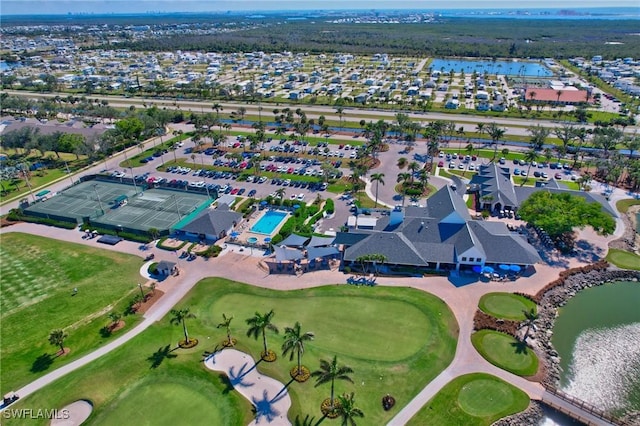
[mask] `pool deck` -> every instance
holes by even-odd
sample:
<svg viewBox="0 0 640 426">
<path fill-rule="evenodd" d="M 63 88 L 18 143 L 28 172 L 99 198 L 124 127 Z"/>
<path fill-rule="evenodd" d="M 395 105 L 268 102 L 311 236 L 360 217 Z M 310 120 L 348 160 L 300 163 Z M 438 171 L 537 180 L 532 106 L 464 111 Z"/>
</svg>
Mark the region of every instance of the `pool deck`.
<svg viewBox="0 0 640 426">
<path fill-rule="evenodd" d="M 288 218 L 290 213 L 283 210 L 273 209 L 274 210 L 264 209 L 263 211 L 259 211 L 255 213 L 242 223 L 236 231 L 241 234 L 233 241 L 235 242 L 248 242 L 248 238 L 257 238 L 257 242 L 254 244 L 263 244 L 265 238 L 273 238 L 273 236 L 277 234 Z M 287 214 L 274 229 L 270 234 L 267 234 L 252 232 L 251 229 L 268 211 L 278 211 Z"/>
</svg>

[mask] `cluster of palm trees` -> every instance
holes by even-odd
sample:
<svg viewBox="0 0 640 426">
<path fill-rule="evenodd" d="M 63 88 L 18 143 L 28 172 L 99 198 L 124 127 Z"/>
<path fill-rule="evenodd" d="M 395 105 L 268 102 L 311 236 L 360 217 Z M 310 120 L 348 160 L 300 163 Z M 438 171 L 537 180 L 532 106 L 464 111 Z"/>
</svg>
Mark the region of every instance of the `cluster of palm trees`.
<svg viewBox="0 0 640 426">
<path fill-rule="evenodd" d="M 296 366 L 291 369 L 291 378 L 301 383 L 313 376 L 316 380 L 315 387 L 327 383 L 331 384 L 330 396 L 322 405 L 323 415 L 332 418 L 342 417 L 344 424 L 356 425 L 354 419 L 365 416 L 355 405 L 354 393 L 335 396 L 335 383 L 337 379 L 354 383 L 350 376 L 354 372 L 349 366 L 339 365 L 335 355 L 331 361 L 320 360 L 320 368 L 312 373 L 300 362 L 305 351 L 305 343 L 314 340 L 315 336 L 313 332 L 303 331 L 300 323 L 296 322 L 293 326 L 284 328 L 282 350 L 283 357 L 289 355 L 289 360 L 297 359 Z M 280 329 L 272 322 L 276 312 L 271 310 L 265 313 L 256 312 L 252 317 L 246 319 L 248 337 L 262 338 L 263 349 L 261 353 L 261 360 L 268 362 L 276 361 L 277 357 L 274 351 L 268 348 L 267 341 L 267 330 L 277 335 Z M 197 340 L 189 337 L 186 320 L 196 318 L 189 308 L 184 308 L 177 310 L 172 310 L 170 323 L 183 326 L 184 342 L 187 346 Z M 231 336 L 231 329 L 230 324 L 234 317 L 223 314 L 223 320 L 216 328 L 226 328 L 226 339 L 223 343 L 223 347 L 234 346 L 237 340 Z M 52 343 L 60 341 L 55 339 Z M 63 349 L 61 341 L 59 346 Z"/>
</svg>

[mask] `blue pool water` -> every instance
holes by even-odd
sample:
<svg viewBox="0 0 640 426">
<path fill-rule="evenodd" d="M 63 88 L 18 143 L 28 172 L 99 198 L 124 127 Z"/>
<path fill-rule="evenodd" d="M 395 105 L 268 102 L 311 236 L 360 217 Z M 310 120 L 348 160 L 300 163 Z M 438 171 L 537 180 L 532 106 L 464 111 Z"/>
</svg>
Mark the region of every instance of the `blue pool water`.
<svg viewBox="0 0 640 426">
<path fill-rule="evenodd" d="M 253 225 L 249 231 L 260 234 L 271 235 L 276 228 L 284 219 L 288 214 L 284 212 L 272 211 L 267 211 L 260 220 Z"/>
<path fill-rule="evenodd" d="M 541 63 L 521 61 L 468 60 L 434 59 L 430 65 L 431 71 L 443 71 L 447 73 L 452 69 L 456 72 L 464 71 L 467 74 L 471 74 L 475 71 L 479 74 L 484 74 L 486 70 L 490 74 L 497 74 L 513 76 L 523 76 L 548 77 L 553 75 L 550 69 Z"/>
</svg>

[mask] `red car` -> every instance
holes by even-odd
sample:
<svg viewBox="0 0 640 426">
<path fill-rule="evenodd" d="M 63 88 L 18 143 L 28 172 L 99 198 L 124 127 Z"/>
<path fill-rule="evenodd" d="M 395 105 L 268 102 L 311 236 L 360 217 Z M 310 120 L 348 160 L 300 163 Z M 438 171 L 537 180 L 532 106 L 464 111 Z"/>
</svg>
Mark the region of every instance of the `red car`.
<svg viewBox="0 0 640 426">
<path fill-rule="evenodd" d="M 288 168 L 287 173 L 291 174 L 292 172 L 293 174 L 294 169 L 295 168 L 292 167 Z"/>
<path fill-rule="evenodd" d="M 444 163 L 445 162 L 441 161 L 438 163 L 438 167 L 444 167 Z"/>
<path fill-rule="evenodd" d="M 559 180 L 562 179 L 562 174 L 558 173 L 557 172 L 554 176 L 554 178 Z"/>
<path fill-rule="evenodd" d="M 235 188 L 229 193 L 232 195 L 236 195 L 238 193 L 239 189 L 240 188 Z"/>
</svg>

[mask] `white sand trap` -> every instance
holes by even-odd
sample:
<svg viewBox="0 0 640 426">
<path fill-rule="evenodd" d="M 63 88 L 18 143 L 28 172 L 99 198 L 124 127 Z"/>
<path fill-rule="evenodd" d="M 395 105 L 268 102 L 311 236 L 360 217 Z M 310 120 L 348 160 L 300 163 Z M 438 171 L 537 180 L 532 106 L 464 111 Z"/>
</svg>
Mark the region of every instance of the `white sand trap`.
<svg viewBox="0 0 640 426">
<path fill-rule="evenodd" d="M 291 425 L 287 417 L 287 412 L 291 405 L 291 400 L 287 390 L 283 384 L 273 378 L 262 375 L 258 371 L 254 360 L 250 355 L 234 349 L 225 349 L 214 354 L 205 360 L 205 366 L 211 370 L 225 372 L 235 389 L 253 404 L 257 412 L 256 419 L 249 424 L 249 426 L 268 425 L 275 425 L 280 426 Z"/>
<path fill-rule="evenodd" d="M 64 407 L 58 411 L 58 419 L 53 419 L 50 424 L 53 426 L 78 426 L 85 422 L 92 412 L 93 406 L 88 401 L 82 400 L 78 400 Z"/>
</svg>

